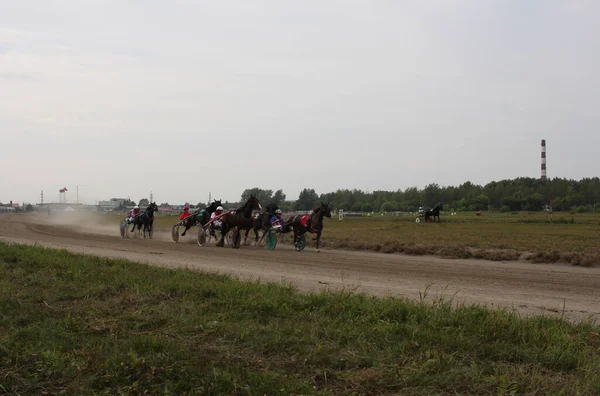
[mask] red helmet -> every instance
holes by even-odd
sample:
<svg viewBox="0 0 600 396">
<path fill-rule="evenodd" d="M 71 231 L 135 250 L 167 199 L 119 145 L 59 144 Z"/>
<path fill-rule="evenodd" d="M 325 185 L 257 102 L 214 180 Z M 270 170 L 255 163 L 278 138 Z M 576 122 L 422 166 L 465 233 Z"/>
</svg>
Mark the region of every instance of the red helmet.
<svg viewBox="0 0 600 396">
<path fill-rule="evenodd" d="M 186 205 L 185 207 L 184 205 L 184 209 L 183 207 L 184 211 L 185 211 L 189 210 L 189 206 Z"/>
</svg>

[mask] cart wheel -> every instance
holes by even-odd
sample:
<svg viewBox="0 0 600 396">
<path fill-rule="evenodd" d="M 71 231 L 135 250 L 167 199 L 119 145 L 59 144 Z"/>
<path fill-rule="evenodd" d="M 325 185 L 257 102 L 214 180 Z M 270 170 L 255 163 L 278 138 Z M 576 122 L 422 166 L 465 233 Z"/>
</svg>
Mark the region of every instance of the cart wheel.
<svg viewBox="0 0 600 396">
<path fill-rule="evenodd" d="M 201 227 L 198 233 L 197 240 L 198 245 L 202 247 L 209 243 L 211 239 L 210 229 L 205 229 Z"/>
<path fill-rule="evenodd" d="M 295 246 L 297 251 L 303 251 L 306 246 L 306 238 L 304 234 L 300 235 L 299 235 Z"/>
<path fill-rule="evenodd" d="M 418 223 L 420 223 L 420 218 L 416 218 L 415 222 Z"/>
<path fill-rule="evenodd" d="M 174 225 L 172 228 L 172 238 L 174 243 L 178 243 L 179 239 L 179 227 L 178 225 Z"/>
<path fill-rule="evenodd" d="M 277 236 L 276 232 L 270 231 L 269 230 L 266 236 L 266 245 L 269 250 L 274 250 L 277 244 Z"/>
</svg>

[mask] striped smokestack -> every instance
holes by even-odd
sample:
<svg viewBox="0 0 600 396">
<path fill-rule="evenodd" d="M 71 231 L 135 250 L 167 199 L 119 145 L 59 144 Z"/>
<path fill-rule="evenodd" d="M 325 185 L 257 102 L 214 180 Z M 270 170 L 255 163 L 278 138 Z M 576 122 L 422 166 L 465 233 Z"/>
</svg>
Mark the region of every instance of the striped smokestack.
<svg viewBox="0 0 600 396">
<path fill-rule="evenodd" d="M 541 140 L 541 179 L 544 180 L 547 178 L 546 165 L 546 142 L 545 140 Z"/>
</svg>

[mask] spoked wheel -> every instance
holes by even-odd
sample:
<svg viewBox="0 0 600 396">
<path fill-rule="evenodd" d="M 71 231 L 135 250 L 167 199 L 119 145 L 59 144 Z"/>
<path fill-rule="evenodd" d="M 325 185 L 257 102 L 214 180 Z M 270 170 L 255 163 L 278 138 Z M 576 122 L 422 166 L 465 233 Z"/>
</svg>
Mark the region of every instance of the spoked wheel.
<svg viewBox="0 0 600 396">
<path fill-rule="evenodd" d="M 174 243 L 178 243 L 179 239 L 179 227 L 178 225 L 174 225 L 172 228 L 172 239 Z"/>
<path fill-rule="evenodd" d="M 420 221 L 420 218 L 416 218 L 415 222 L 418 223 L 420 223 L 421 219 Z"/>
<path fill-rule="evenodd" d="M 273 250 L 276 248 L 277 244 L 277 233 L 274 231 L 268 231 L 266 237 L 266 245 L 269 250 Z"/>
<path fill-rule="evenodd" d="M 122 238 L 125 238 L 127 235 L 127 225 L 126 221 L 122 221 L 120 224 L 120 234 Z"/>
<path fill-rule="evenodd" d="M 210 230 L 207 228 L 200 227 L 197 238 L 197 242 L 199 246 L 203 247 L 204 246 L 210 242 L 211 238 Z"/>
<path fill-rule="evenodd" d="M 303 233 L 302 235 L 299 235 L 296 242 L 295 247 L 297 251 L 303 251 L 306 246 L 306 237 Z"/>
<path fill-rule="evenodd" d="M 241 239 L 241 235 L 240 231 L 236 228 L 237 229 L 232 230 L 231 235 L 232 248 L 240 249 Z"/>
</svg>

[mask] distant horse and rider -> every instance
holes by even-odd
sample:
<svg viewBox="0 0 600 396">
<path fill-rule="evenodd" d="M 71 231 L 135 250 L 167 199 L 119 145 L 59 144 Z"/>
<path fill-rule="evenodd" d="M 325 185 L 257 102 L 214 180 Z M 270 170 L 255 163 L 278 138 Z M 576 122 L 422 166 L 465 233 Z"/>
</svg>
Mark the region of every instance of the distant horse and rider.
<svg viewBox="0 0 600 396">
<path fill-rule="evenodd" d="M 258 246 L 264 239 L 269 230 L 271 230 L 272 226 L 271 220 L 278 212 L 281 213 L 281 211 L 277 205 L 273 203 L 267 205 L 264 211 L 262 211 L 254 217 L 254 224 L 253 229 L 255 236 L 255 245 Z M 259 241 L 259 233 L 261 231 L 263 232 L 262 236 Z"/>
<path fill-rule="evenodd" d="M 316 250 L 320 252 L 320 239 L 324 227 L 323 220 L 326 217 L 331 219 L 331 209 L 328 203 L 321 202 L 321 204 L 315 207 L 311 213 L 304 215 L 296 215 L 289 218 L 285 224 L 285 230 L 292 229 L 294 236 L 294 244 L 296 250 L 300 250 L 297 245 L 298 238 L 308 232 L 316 234 L 316 238 L 312 239 L 316 241 Z"/>
<path fill-rule="evenodd" d="M 155 212 L 159 211 L 156 202 L 151 202 L 145 211 L 143 211 L 131 219 L 133 226 L 130 232 L 134 232 L 137 226 L 138 234 L 141 232 L 143 226 L 143 237 L 146 238 L 146 234 L 148 234 L 149 238 L 152 238 L 153 232 L 153 224 Z"/>
<path fill-rule="evenodd" d="M 245 202 L 243 206 L 235 210 L 224 213 L 220 218 L 221 224 L 221 237 L 217 244 L 218 247 L 224 247 L 224 239 L 229 231 L 234 231 L 232 248 L 240 248 L 241 231 L 246 230 L 244 244 L 246 243 L 249 231 L 254 229 L 255 221 L 253 214 L 254 210 L 262 210 L 262 208 L 257 197 L 251 195 L 249 199 Z"/>
<path fill-rule="evenodd" d="M 182 232 L 181 236 L 185 236 L 187 231 L 193 226 L 196 225 L 204 226 L 209 221 L 212 214 L 214 212 L 222 205 L 221 200 L 216 200 L 204 209 L 197 211 L 193 213 L 188 217 L 183 220 L 185 226 L 185 230 Z"/>
<path fill-rule="evenodd" d="M 439 223 L 440 221 L 440 211 L 443 210 L 443 204 L 439 204 L 432 209 L 425 211 L 424 217 L 425 215 L 425 221 L 428 222 L 435 222 L 436 217 Z"/>
</svg>

